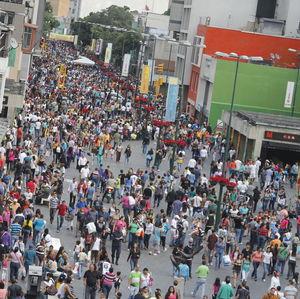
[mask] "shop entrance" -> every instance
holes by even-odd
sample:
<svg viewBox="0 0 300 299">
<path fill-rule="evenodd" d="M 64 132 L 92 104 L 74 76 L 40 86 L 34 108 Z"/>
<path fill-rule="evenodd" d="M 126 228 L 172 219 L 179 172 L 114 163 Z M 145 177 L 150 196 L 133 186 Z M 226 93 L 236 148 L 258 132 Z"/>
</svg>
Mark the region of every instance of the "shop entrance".
<svg viewBox="0 0 300 299">
<path fill-rule="evenodd" d="M 297 161 L 300 161 L 300 146 L 295 144 L 288 144 L 272 142 L 263 141 L 262 145 L 261 154 L 261 158 L 263 161 L 267 159 L 271 160 L 276 163 L 280 162 L 287 163 L 293 163 Z"/>
</svg>

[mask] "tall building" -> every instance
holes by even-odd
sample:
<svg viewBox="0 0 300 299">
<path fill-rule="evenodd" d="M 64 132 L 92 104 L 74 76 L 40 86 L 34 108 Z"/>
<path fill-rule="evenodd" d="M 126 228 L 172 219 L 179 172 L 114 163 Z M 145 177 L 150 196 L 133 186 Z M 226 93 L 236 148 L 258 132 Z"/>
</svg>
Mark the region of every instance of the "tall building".
<svg viewBox="0 0 300 299">
<path fill-rule="evenodd" d="M 49 0 L 49 1 L 52 6 L 54 15 L 60 23 L 60 26 L 54 30 L 58 33 L 64 34 L 68 34 L 70 33 L 70 29 L 71 23 L 78 20 L 80 15 L 81 7 L 81 0 Z"/>
<path fill-rule="evenodd" d="M 28 78 L 31 61 L 32 56 L 39 47 L 39 43 L 42 32 L 43 15 L 45 4 L 45 0 L 37 0 L 33 1 L 25 0 L 0 1 L 0 30 L 1 34 L 0 45 L 0 119 L 10 120 L 22 109 L 25 95 L 26 82 Z"/>
<path fill-rule="evenodd" d="M 70 0 L 69 15 L 71 19 L 71 22 L 77 21 L 78 20 L 80 16 L 81 6 L 81 0 Z"/>
<path fill-rule="evenodd" d="M 199 24 L 208 26 L 212 26 L 230 29 L 235 29 L 264 34 L 298 38 L 300 37 L 299 0 L 229 0 L 227 1 L 213 0 L 208 1 L 204 0 L 171 0 L 169 29 L 174 38 L 178 40 L 187 40 L 195 46 L 205 43 L 205 40 L 199 38 L 197 34 L 197 27 Z M 191 79 L 190 75 L 196 49 L 190 48 L 187 50 L 184 79 L 184 85 L 189 85 Z M 176 65 L 176 71 L 178 78 L 182 74 L 185 55 L 185 48 L 181 45 L 178 50 Z"/>
</svg>

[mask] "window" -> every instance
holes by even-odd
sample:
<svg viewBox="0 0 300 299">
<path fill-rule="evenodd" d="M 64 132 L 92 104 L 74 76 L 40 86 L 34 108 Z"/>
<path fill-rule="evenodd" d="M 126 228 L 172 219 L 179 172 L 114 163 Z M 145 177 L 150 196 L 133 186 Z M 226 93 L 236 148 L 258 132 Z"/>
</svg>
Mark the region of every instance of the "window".
<svg viewBox="0 0 300 299">
<path fill-rule="evenodd" d="M 1 108 L 3 109 L 2 110 L 0 114 L 0 118 L 7 118 L 8 111 L 8 107 L 6 106 L 5 106 Z"/>
<path fill-rule="evenodd" d="M 26 27 L 25 26 L 23 37 L 23 48 L 26 49 L 30 48 L 31 47 L 32 33 L 32 28 Z"/>
<path fill-rule="evenodd" d="M 7 46 L 8 40 L 9 32 L 7 32 L 3 31 L 2 33 L 1 31 L 0 38 L 0 57 L 4 57 L 3 58 L 7 57 L 8 53 L 8 44 Z"/>
<path fill-rule="evenodd" d="M 202 55 L 202 49 L 203 48 L 199 47 L 203 45 L 203 37 L 196 36 L 194 37 L 192 53 L 191 58 L 191 63 L 195 64 L 196 65 L 200 66 L 201 59 L 200 59 Z"/>
<path fill-rule="evenodd" d="M 5 24 L 8 25 L 12 25 L 14 21 L 14 13 L 12 12 L 0 12 L 0 22 Z"/>
<path fill-rule="evenodd" d="M 8 105 L 8 96 L 3 96 L 3 103 L 1 104 L 5 105 Z"/>
</svg>

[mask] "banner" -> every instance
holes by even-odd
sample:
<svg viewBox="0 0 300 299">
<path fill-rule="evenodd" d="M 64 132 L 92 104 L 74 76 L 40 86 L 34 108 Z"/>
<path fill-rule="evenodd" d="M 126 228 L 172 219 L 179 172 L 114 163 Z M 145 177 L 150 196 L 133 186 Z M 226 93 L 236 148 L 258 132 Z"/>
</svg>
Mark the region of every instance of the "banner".
<svg viewBox="0 0 300 299">
<path fill-rule="evenodd" d="M 295 83 L 291 81 L 288 81 L 287 86 L 285 99 L 284 106 L 286 108 L 291 108 L 292 106 L 294 93 L 294 89 Z"/>
<path fill-rule="evenodd" d="M 105 57 L 104 64 L 108 65 L 110 63 L 112 51 L 112 43 L 108 43 L 106 48 Z"/>
<path fill-rule="evenodd" d="M 149 92 L 149 87 L 150 71 L 150 67 L 148 65 L 144 65 L 143 68 L 142 75 L 141 79 L 140 92 L 145 94 Z"/>
<path fill-rule="evenodd" d="M 149 80 L 151 80 L 152 77 L 152 81 L 154 80 L 155 64 L 155 60 L 149 59 L 148 60 L 148 65 L 150 68 L 150 76 Z M 150 82 L 151 84 L 153 83 L 151 82 Z"/>
<path fill-rule="evenodd" d="M 96 55 L 101 55 L 102 51 L 103 41 L 103 39 L 97 39 L 96 43 L 95 52 Z"/>
<path fill-rule="evenodd" d="M 121 76 L 123 77 L 127 77 L 128 76 L 130 64 L 131 54 L 125 54 L 123 60 L 122 72 Z"/>
<path fill-rule="evenodd" d="M 170 77 L 169 80 L 168 91 L 167 95 L 166 106 L 165 121 L 169 121 L 174 122 L 176 118 L 177 105 L 177 101 L 179 90 L 178 79 L 175 77 Z"/>
</svg>

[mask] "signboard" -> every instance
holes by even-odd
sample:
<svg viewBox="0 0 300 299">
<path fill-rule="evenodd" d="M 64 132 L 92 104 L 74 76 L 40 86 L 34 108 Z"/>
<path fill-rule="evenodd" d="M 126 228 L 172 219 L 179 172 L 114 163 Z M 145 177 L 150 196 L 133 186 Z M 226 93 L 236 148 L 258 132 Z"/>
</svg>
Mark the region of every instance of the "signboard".
<svg viewBox="0 0 300 299">
<path fill-rule="evenodd" d="M 169 80 L 168 91 L 167 95 L 166 106 L 165 121 L 169 121 L 174 122 L 176 118 L 177 105 L 177 101 L 179 89 L 178 80 L 176 77 L 170 77 Z"/>
<path fill-rule="evenodd" d="M 269 131 L 265 131 L 264 138 L 265 139 L 278 141 L 282 141 L 296 143 L 300 143 L 300 135 L 284 133 Z"/>
<path fill-rule="evenodd" d="M 293 99 L 295 83 L 296 82 L 288 81 L 287 86 L 285 99 L 284 106 L 286 108 L 291 108 L 293 103 Z"/>
<path fill-rule="evenodd" d="M 96 55 L 100 55 L 102 53 L 103 39 L 97 39 L 95 49 L 95 53 Z"/>
<path fill-rule="evenodd" d="M 108 65 L 110 63 L 112 51 L 112 43 L 108 43 L 107 46 L 105 54 L 105 57 L 104 64 Z"/>
<path fill-rule="evenodd" d="M 128 76 L 130 64 L 131 54 L 125 54 L 124 57 L 123 61 L 122 72 L 121 76 L 123 77 L 127 77 Z"/>
<path fill-rule="evenodd" d="M 145 94 L 149 92 L 149 87 L 150 71 L 150 67 L 148 65 L 144 65 L 143 68 L 141 82 L 140 88 L 140 92 Z"/>
</svg>

